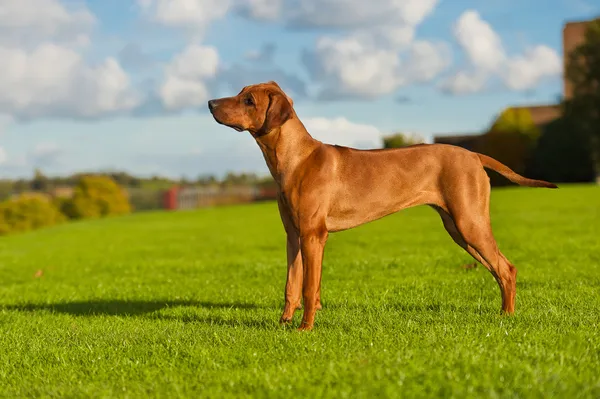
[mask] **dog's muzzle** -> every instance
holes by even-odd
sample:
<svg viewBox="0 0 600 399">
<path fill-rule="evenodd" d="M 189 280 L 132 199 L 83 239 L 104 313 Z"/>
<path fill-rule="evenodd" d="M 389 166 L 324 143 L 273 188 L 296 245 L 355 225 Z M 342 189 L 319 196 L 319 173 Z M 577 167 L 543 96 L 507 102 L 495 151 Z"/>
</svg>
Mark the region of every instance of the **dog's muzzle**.
<svg viewBox="0 0 600 399">
<path fill-rule="evenodd" d="M 208 103 L 208 107 L 211 112 L 218 106 L 218 104 L 217 100 L 209 100 Z"/>
</svg>

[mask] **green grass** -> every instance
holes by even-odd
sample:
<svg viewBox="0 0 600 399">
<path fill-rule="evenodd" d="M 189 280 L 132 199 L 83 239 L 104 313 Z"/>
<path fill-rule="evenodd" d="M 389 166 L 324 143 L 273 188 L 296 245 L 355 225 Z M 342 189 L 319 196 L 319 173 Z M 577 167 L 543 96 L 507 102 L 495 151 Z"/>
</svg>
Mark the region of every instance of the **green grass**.
<svg viewBox="0 0 600 399">
<path fill-rule="evenodd" d="M 322 289 L 323 310 L 318 313 L 314 332 L 302 333 L 295 331 L 302 314 L 296 313 L 293 327 L 279 327 L 285 280 L 285 239 L 275 203 L 268 203 L 188 212 L 139 214 L 115 219 L 70 224 L 0 239 L 0 397 L 254 397 L 456 397 L 599 398 L 600 390 L 600 187 L 570 186 L 557 190 L 510 188 L 492 192 L 492 224 L 501 249 L 518 268 L 517 308 L 514 317 L 500 317 L 500 294 L 494 279 L 483 267 L 467 270 L 460 267 L 472 259 L 451 241 L 434 210 L 424 207 L 407 210 L 356 229 L 331 235 L 325 254 Z"/>
</svg>

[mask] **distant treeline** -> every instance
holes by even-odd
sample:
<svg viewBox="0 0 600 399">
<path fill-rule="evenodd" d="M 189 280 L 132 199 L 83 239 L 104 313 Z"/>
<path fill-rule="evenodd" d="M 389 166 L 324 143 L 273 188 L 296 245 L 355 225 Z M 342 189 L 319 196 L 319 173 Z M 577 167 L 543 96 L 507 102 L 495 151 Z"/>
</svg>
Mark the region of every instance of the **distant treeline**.
<svg viewBox="0 0 600 399">
<path fill-rule="evenodd" d="M 46 176 L 42 170 L 36 169 L 30 179 L 0 179 L 0 200 L 7 198 L 12 195 L 27 192 L 49 192 L 62 188 L 74 188 L 83 177 L 92 175 L 109 177 L 120 186 L 129 189 L 162 190 L 166 190 L 174 186 L 194 186 L 198 187 L 211 186 L 230 186 L 249 185 L 262 187 L 272 185 L 274 180 L 269 176 L 262 176 L 252 173 L 229 173 L 221 179 L 214 176 L 200 176 L 195 179 L 180 178 L 176 179 L 160 176 L 142 177 L 119 171 L 115 171 L 87 173 L 78 173 L 67 176 Z"/>
</svg>

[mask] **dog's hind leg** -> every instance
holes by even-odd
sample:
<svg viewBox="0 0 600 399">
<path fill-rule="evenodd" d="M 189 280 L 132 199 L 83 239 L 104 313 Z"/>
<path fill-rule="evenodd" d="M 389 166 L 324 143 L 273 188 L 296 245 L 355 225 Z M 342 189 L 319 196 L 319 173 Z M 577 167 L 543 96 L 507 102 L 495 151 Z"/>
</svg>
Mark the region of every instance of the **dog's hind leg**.
<svg viewBox="0 0 600 399">
<path fill-rule="evenodd" d="M 499 250 L 492 232 L 489 214 L 489 186 L 485 178 L 486 186 L 466 185 L 461 189 L 462 193 L 452 196 L 452 201 L 448 203 L 448 211 L 434 206 L 442 218 L 444 226 L 455 242 L 464 249 L 475 259 L 487 268 L 497 281 L 502 295 L 502 312 L 512 314 L 515 308 L 516 284 L 517 270 Z"/>
<path fill-rule="evenodd" d="M 465 250 L 479 262 L 483 264 L 484 261 L 476 251 L 465 241 L 448 212 L 437 206 L 432 205 L 431 207 L 437 211 L 441 218 L 443 223 L 444 227 L 451 237 L 453 241 Z"/>
<path fill-rule="evenodd" d="M 513 314 L 515 307 L 516 285 L 516 280 L 517 270 L 499 250 L 490 228 L 485 224 L 479 224 L 472 220 L 460 219 L 457 223 L 458 230 L 464 238 L 467 244 L 468 252 L 489 270 L 496 280 L 500 288 L 502 296 L 502 312 L 509 314 Z"/>
</svg>

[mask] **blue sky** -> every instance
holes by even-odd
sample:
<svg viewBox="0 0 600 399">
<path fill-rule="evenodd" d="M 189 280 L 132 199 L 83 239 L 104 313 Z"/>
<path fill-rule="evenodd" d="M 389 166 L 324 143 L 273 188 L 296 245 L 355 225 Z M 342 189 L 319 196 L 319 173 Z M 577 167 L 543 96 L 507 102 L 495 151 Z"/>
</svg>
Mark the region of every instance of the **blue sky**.
<svg viewBox="0 0 600 399">
<path fill-rule="evenodd" d="M 506 105 L 554 103 L 561 94 L 562 54 L 561 31 L 564 21 L 587 19 L 600 15 L 600 4 L 587 0 L 547 0 L 540 11 L 541 2 L 530 0 L 373 0 L 372 4 L 355 0 L 69 0 L 0 0 L 0 69 L 8 72 L 0 76 L 0 177 L 30 176 L 35 166 L 52 175 L 103 169 L 118 169 L 144 175 L 193 176 L 240 171 L 267 172 L 261 154 L 248 133 L 239 133 L 216 124 L 206 112 L 207 99 L 236 93 L 246 84 L 275 79 L 294 98 L 296 110 L 314 136 L 324 141 L 363 148 L 379 147 L 382 135 L 397 131 L 416 133 L 430 141 L 432 135 L 480 132 Z"/>
</svg>

